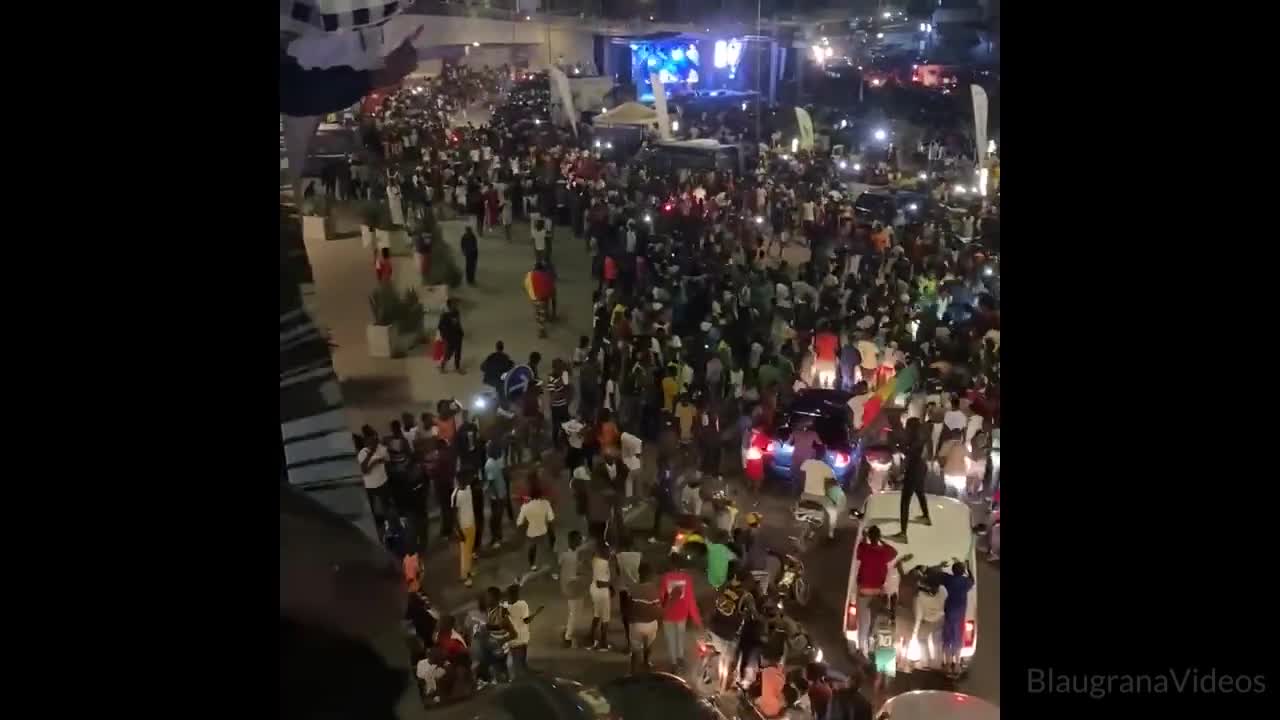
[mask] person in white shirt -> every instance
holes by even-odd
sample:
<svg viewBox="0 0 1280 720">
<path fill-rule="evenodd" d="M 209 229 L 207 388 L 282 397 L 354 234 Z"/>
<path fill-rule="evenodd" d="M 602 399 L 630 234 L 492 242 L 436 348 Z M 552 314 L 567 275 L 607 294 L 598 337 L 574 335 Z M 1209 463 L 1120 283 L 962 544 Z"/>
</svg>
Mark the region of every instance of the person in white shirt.
<svg viewBox="0 0 1280 720">
<path fill-rule="evenodd" d="M 779 308 L 791 308 L 792 304 L 790 300 L 791 288 L 786 284 L 781 282 L 776 284 L 775 289 L 775 299 Z"/>
<path fill-rule="evenodd" d="M 950 403 L 952 407 L 945 414 L 943 418 L 943 424 L 949 429 L 959 431 L 964 431 L 968 424 L 968 418 L 960 408 L 960 401 L 958 397 L 953 396 Z"/>
<path fill-rule="evenodd" d="M 438 648 L 430 648 L 427 658 L 418 662 L 415 669 L 416 676 L 422 681 L 425 694 L 432 702 L 439 702 L 440 698 L 437 692 L 437 682 L 446 675 L 442 653 Z"/>
<path fill-rule="evenodd" d="M 537 547 L 542 538 L 546 535 L 551 552 L 551 557 L 555 558 L 555 536 L 553 531 L 555 514 L 550 503 L 543 497 L 536 473 L 530 473 L 529 479 L 530 493 L 530 500 L 522 506 L 516 520 L 517 527 L 526 526 L 526 536 L 529 541 L 528 558 L 531 572 L 537 571 Z"/>
<path fill-rule="evenodd" d="M 455 515 L 455 524 L 460 542 L 460 575 L 465 587 L 471 587 L 473 582 L 472 562 L 474 557 L 476 536 L 475 517 L 473 505 L 473 492 L 463 475 L 458 473 L 455 478 L 455 488 L 451 497 L 451 506 Z"/>
<path fill-rule="evenodd" d="M 607 638 L 609 624 L 611 617 L 611 606 L 612 584 L 610 551 L 602 544 L 597 544 L 594 555 L 591 561 L 592 579 L 588 593 L 591 600 L 593 617 L 590 635 L 593 650 L 606 651 L 610 649 Z"/>
<path fill-rule="evenodd" d="M 628 501 L 635 496 L 635 488 L 642 466 L 643 440 L 631 433 L 623 432 L 620 437 L 620 445 L 622 464 L 627 467 L 628 472 L 624 482 L 624 501 Z"/>
<path fill-rule="evenodd" d="M 927 668 L 941 668 L 941 630 L 944 618 L 944 610 L 947 594 L 946 587 L 937 582 L 933 574 L 926 572 L 925 576 L 920 579 L 915 596 L 913 612 L 915 619 L 911 642 L 919 645 L 921 661 Z M 909 647 L 908 657 L 913 654 Z"/>
<path fill-rule="evenodd" d="M 865 381 L 860 381 L 854 386 L 853 395 L 847 403 L 851 411 L 851 416 L 852 426 L 854 430 L 862 430 L 864 422 L 864 411 L 865 405 L 872 396 Z"/>
<path fill-rule="evenodd" d="M 836 481 L 834 469 L 825 461 L 826 449 L 822 444 L 815 444 L 813 457 L 804 461 L 801 466 L 801 471 L 804 476 L 804 488 L 802 499 L 812 500 L 825 505 L 827 484 L 827 480 Z"/>
<path fill-rule="evenodd" d="M 508 668 L 511 681 L 528 673 L 527 652 L 530 639 L 529 624 L 542 610 L 531 613 L 527 601 L 520 599 L 520 584 L 514 583 L 507 588 L 507 601 L 504 605 L 507 611 L 507 616 L 516 635 L 508 642 Z"/>
<path fill-rule="evenodd" d="M 391 498 L 386 465 L 389 460 L 389 452 L 386 446 L 381 443 L 375 430 L 367 425 L 363 427 L 364 445 L 356 456 L 362 472 L 363 482 L 370 499 L 371 507 L 375 515 L 385 515 L 390 506 Z"/>
<path fill-rule="evenodd" d="M 545 262 L 547 258 L 547 244 L 546 240 L 548 232 L 546 221 L 540 217 L 532 221 L 532 225 L 531 236 L 535 252 L 535 262 Z"/>
<path fill-rule="evenodd" d="M 861 357 L 861 376 L 868 384 L 868 389 L 874 389 L 876 371 L 879 366 L 879 347 L 865 336 L 857 341 L 856 346 Z"/>
</svg>

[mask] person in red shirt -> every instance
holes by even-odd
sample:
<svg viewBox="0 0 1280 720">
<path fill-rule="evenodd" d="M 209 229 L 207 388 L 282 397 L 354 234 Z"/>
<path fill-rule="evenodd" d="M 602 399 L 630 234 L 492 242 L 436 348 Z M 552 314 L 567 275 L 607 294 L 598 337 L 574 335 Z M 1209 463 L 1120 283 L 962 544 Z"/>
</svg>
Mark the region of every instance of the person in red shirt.
<svg viewBox="0 0 1280 720">
<path fill-rule="evenodd" d="M 753 495 L 758 497 L 762 486 L 765 472 L 764 457 L 771 443 L 767 428 L 761 420 L 753 423 L 752 427 L 749 431 L 748 445 L 745 451 L 744 460 L 744 473 L 750 483 L 750 487 Z"/>
<path fill-rule="evenodd" d="M 826 718 L 832 695 L 832 688 L 828 681 L 825 666 L 820 663 L 809 663 L 805 670 L 805 676 L 808 683 L 808 694 L 814 718 Z"/>
<path fill-rule="evenodd" d="M 856 547 L 856 556 L 858 563 L 857 578 L 856 613 L 859 649 L 870 658 L 868 645 L 873 622 L 872 609 L 877 598 L 882 597 L 890 566 L 898 554 L 895 548 L 883 542 L 880 527 L 871 524 L 864 533 L 864 538 Z"/>
<path fill-rule="evenodd" d="M 547 337 L 546 327 L 549 305 L 555 293 L 555 284 L 552 276 L 539 261 L 532 270 L 526 274 L 524 283 L 525 289 L 531 301 L 534 305 L 539 337 L 543 338 Z"/>
<path fill-rule="evenodd" d="M 687 622 L 691 620 L 698 629 L 702 629 L 702 622 L 694 593 L 695 587 L 692 576 L 678 564 L 661 576 L 659 584 L 661 605 L 663 609 L 663 632 L 670 660 L 677 673 L 683 671 L 686 642 L 685 635 Z"/>
<path fill-rule="evenodd" d="M 836 372 L 837 354 L 839 346 L 839 337 L 832 329 L 829 323 L 824 323 L 823 327 L 816 335 L 814 341 L 815 360 L 813 364 L 813 384 L 818 387 L 829 388 L 834 387 Z"/>
<path fill-rule="evenodd" d="M 616 281 L 618 274 L 618 265 L 613 255 L 606 255 L 603 264 L 603 272 L 602 274 L 604 286 L 609 287 Z"/>
<path fill-rule="evenodd" d="M 392 275 L 392 268 L 389 248 L 381 248 L 375 262 L 374 268 L 376 277 L 379 283 L 389 283 Z"/>
</svg>

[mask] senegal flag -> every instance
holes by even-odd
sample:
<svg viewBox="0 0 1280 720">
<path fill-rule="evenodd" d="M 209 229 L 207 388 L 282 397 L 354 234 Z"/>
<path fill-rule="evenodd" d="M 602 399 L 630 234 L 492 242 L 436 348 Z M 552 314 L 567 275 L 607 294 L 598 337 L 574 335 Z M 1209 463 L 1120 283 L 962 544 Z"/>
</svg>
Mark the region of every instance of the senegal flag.
<svg viewBox="0 0 1280 720">
<path fill-rule="evenodd" d="M 869 427 L 885 404 L 891 404 L 897 395 L 909 392 L 916 383 L 918 372 L 915 365 L 910 365 L 899 372 L 889 381 L 877 390 L 867 401 L 863 409 L 863 428 Z"/>
<path fill-rule="evenodd" d="M 548 300 L 552 293 L 552 281 L 548 273 L 538 270 L 532 270 L 527 273 L 524 280 L 524 287 L 531 301 L 541 301 Z"/>
</svg>

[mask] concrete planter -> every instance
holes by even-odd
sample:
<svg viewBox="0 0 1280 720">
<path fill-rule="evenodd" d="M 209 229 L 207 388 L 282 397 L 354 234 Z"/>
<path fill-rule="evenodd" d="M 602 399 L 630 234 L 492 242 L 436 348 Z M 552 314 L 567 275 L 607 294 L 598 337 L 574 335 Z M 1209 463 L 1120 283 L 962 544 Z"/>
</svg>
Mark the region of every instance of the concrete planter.
<svg viewBox="0 0 1280 720">
<path fill-rule="evenodd" d="M 376 358 L 390 358 L 395 357 L 399 341 L 397 329 L 393 326 L 367 325 L 366 330 L 366 342 L 368 347 L 369 355 Z"/>
<path fill-rule="evenodd" d="M 405 333 L 393 326 L 387 326 L 367 325 L 366 330 L 366 339 L 370 356 L 380 358 L 398 358 L 403 357 L 424 341 L 427 336 L 424 320 L 424 328 L 420 331 Z"/>
<path fill-rule="evenodd" d="M 326 241 L 332 238 L 334 234 L 334 222 L 332 218 L 328 216 L 304 215 L 302 218 L 304 240 L 315 240 Z"/>
</svg>

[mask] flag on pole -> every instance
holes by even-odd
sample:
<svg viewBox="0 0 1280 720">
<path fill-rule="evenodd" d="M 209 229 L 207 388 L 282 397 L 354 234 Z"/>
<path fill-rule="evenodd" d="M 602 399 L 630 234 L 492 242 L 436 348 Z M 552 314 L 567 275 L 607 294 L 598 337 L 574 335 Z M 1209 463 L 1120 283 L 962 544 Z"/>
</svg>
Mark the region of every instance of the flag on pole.
<svg viewBox="0 0 1280 720">
<path fill-rule="evenodd" d="M 657 74 L 650 74 L 651 85 L 653 89 L 654 97 L 660 136 L 664 140 L 671 140 L 672 136 L 667 106 L 667 99 L 664 87 Z"/>
<path fill-rule="evenodd" d="M 554 81 L 563 108 L 575 137 L 578 133 L 576 126 L 577 114 L 574 106 L 572 92 L 568 78 L 563 71 L 553 66 L 549 71 L 551 77 Z"/>
<path fill-rule="evenodd" d="M 973 101 L 975 134 L 975 140 L 977 145 L 976 152 L 980 167 L 985 165 L 987 150 L 988 98 L 984 89 L 976 84 L 971 84 L 971 92 Z"/>
<path fill-rule="evenodd" d="M 814 131 L 811 117 L 807 111 L 800 107 L 796 107 L 795 110 L 799 134 L 798 148 L 802 150 L 812 150 L 814 145 Z"/>
<path fill-rule="evenodd" d="M 909 365 L 878 389 L 866 402 L 863 409 L 863 428 L 870 426 L 885 404 L 892 404 L 895 398 L 899 395 L 910 392 L 917 382 L 918 372 L 916 365 Z"/>
</svg>

